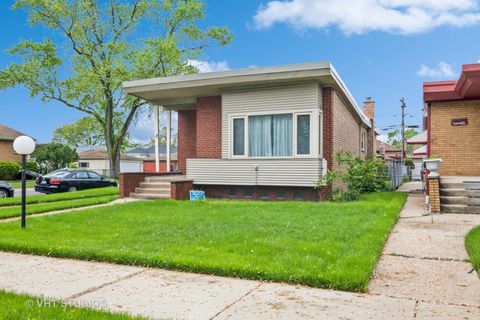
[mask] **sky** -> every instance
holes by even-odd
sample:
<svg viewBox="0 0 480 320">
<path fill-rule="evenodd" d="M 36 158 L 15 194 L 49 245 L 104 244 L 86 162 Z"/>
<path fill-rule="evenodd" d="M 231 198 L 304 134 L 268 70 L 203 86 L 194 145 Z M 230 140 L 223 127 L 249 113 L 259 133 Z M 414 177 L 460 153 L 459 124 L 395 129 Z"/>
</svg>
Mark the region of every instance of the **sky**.
<svg viewBox="0 0 480 320">
<path fill-rule="evenodd" d="M 400 123 L 400 98 L 404 96 L 407 104 L 407 125 L 421 125 L 422 111 L 422 82 L 455 79 L 459 76 L 462 64 L 480 62 L 480 1 L 470 0 L 322 0 L 240 1 L 208 0 L 207 17 L 200 26 L 228 26 L 235 37 L 232 43 L 226 47 L 209 48 L 197 61 L 192 61 L 202 72 L 318 61 L 330 61 L 334 66 L 360 106 L 366 97 L 372 97 L 376 102 L 376 126 L 381 129 Z M 40 142 L 50 142 L 54 128 L 79 120 L 84 114 L 53 102 L 43 103 L 39 98 L 31 97 L 25 89 L 20 87 L 0 91 L 0 122 L 34 137 Z M 0 27 L 2 31 L 0 39 L 0 68 L 4 68 L 14 61 L 5 51 L 23 39 L 41 40 L 49 35 L 43 30 L 28 26 L 24 12 L 9 10 L 13 0 L 4 0 L 0 6 Z M 153 132 L 153 124 L 146 114 L 130 131 L 136 142 L 148 142 Z"/>
</svg>

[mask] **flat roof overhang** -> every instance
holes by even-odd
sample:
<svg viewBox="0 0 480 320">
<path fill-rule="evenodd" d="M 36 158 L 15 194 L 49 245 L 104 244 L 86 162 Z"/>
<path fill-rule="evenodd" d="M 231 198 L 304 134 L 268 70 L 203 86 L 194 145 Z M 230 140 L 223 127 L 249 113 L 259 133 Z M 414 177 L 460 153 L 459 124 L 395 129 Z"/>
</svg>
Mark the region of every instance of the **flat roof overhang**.
<svg viewBox="0 0 480 320">
<path fill-rule="evenodd" d="M 267 67 L 253 68 L 168 77 L 129 81 L 123 83 L 124 90 L 129 94 L 147 101 L 154 105 L 160 105 L 172 109 L 179 109 L 192 108 L 195 104 L 198 97 L 221 95 L 222 91 L 246 87 L 277 85 L 312 81 L 316 81 L 325 86 L 333 87 L 336 91 L 347 103 L 359 120 L 367 127 L 371 127 L 370 121 L 363 113 L 330 62 L 315 62 L 309 63 Z"/>
<path fill-rule="evenodd" d="M 462 72 L 460 78 L 457 80 L 430 82 L 425 82 L 423 85 L 424 102 L 435 102 L 444 101 L 463 100 L 480 99 L 480 63 L 474 64 L 466 64 L 462 66 Z"/>
</svg>

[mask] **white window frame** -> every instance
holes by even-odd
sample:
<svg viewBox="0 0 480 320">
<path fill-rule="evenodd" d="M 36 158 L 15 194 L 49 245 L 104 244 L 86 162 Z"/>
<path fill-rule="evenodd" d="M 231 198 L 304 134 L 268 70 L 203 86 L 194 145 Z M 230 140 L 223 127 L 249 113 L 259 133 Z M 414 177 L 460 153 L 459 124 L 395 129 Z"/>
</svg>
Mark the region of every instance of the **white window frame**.
<svg viewBox="0 0 480 320">
<path fill-rule="evenodd" d="M 323 159 L 323 147 L 324 149 L 323 140 L 324 133 L 323 130 L 324 126 L 323 121 L 323 112 L 321 111 L 319 111 L 318 116 L 318 134 L 317 136 L 319 141 L 318 142 L 318 154 L 320 159 Z"/>
<path fill-rule="evenodd" d="M 79 161 L 78 166 L 80 168 L 89 168 L 90 166 L 90 162 L 86 161 Z M 86 164 L 86 166 L 82 166 L 82 164 Z"/>
<path fill-rule="evenodd" d="M 316 130 L 318 130 L 313 120 L 319 114 L 310 109 L 307 110 L 299 110 L 294 112 L 285 110 L 281 110 L 265 112 L 253 112 L 238 114 L 233 114 L 229 115 L 229 125 L 228 129 L 229 139 L 229 157 L 233 159 L 283 159 L 306 158 L 312 158 L 315 153 L 315 144 L 314 140 Z M 249 157 L 249 133 L 248 120 L 249 116 L 274 115 L 278 114 L 292 114 L 292 156 L 270 157 Z M 297 115 L 310 115 L 310 153 L 305 155 L 301 154 L 297 154 Z M 234 136 L 233 132 L 234 128 L 234 119 L 244 119 L 244 141 L 245 145 L 244 147 L 245 155 L 234 155 Z M 321 133 L 318 137 L 324 137 Z M 323 142 L 322 147 L 323 149 Z"/>
<path fill-rule="evenodd" d="M 293 126 L 294 128 L 294 132 L 293 136 L 294 142 L 294 156 L 300 158 L 309 158 L 312 156 L 313 152 L 313 146 L 312 141 L 314 136 L 313 132 L 313 128 L 314 126 L 312 121 L 313 117 L 313 112 L 294 112 L 293 115 L 295 122 Z M 298 116 L 302 116 L 300 115 L 308 115 L 309 117 L 309 124 L 310 128 L 309 137 L 309 154 L 299 154 L 297 153 L 298 141 L 298 134 L 297 130 L 298 124 Z"/>
<path fill-rule="evenodd" d="M 244 115 L 236 115 L 234 116 L 230 116 L 229 126 L 230 138 L 230 143 L 229 147 L 230 151 L 230 157 L 235 159 L 242 158 L 248 158 L 248 116 Z M 244 155 L 234 155 L 234 120 L 236 119 L 243 119 L 244 121 Z"/>
<path fill-rule="evenodd" d="M 366 134 L 364 130 L 362 129 L 361 128 L 360 137 L 360 149 L 363 153 L 366 149 Z"/>
</svg>

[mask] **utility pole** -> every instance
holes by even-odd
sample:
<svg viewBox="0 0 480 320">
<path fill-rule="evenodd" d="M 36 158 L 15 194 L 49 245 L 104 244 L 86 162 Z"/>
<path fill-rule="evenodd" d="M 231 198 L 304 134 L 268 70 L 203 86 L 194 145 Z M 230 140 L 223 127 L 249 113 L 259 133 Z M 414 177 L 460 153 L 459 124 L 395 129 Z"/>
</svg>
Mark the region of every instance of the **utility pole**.
<svg viewBox="0 0 480 320">
<path fill-rule="evenodd" d="M 405 149 L 405 110 L 406 106 L 404 97 L 402 97 L 400 101 L 401 101 L 402 116 L 401 131 L 401 138 L 402 148 L 401 153 L 402 151 L 401 157 L 401 161 L 402 167 L 405 163 L 405 156 L 406 158 Z"/>
</svg>

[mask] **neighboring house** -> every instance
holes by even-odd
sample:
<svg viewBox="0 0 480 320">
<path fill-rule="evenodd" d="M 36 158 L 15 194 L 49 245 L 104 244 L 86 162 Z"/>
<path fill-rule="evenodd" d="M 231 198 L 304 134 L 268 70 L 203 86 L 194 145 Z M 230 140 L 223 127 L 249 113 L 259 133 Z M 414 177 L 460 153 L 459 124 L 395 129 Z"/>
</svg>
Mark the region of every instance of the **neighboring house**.
<svg viewBox="0 0 480 320">
<path fill-rule="evenodd" d="M 15 154 L 13 147 L 13 143 L 16 138 L 25 134 L 8 127 L 4 125 L 0 124 L 0 161 L 12 161 L 17 162 L 21 161 L 21 155 Z"/>
<path fill-rule="evenodd" d="M 480 176 L 480 78 L 480 63 L 462 65 L 462 72 L 458 80 L 431 82 L 424 83 L 423 92 L 425 105 L 424 124 L 427 134 L 427 144 L 426 157 L 439 157 L 443 160 L 440 171 L 440 176 Z"/>
<path fill-rule="evenodd" d="M 101 150 L 92 150 L 79 153 L 78 168 L 88 169 L 96 172 L 102 175 L 109 176 L 110 166 L 108 156 L 106 152 Z M 122 153 L 120 163 L 120 172 L 143 172 L 143 160 L 136 157 L 131 156 L 123 154 Z"/>
<path fill-rule="evenodd" d="M 156 160 L 154 154 L 153 155 L 146 157 L 142 157 L 143 163 L 143 171 L 146 172 L 156 172 Z M 177 154 L 175 153 L 171 155 L 170 170 L 172 172 L 177 172 L 178 170 L 177 158 Z M 160 172 L 166 172 L 167 165 L 166 160 L 166 154 L 160 154 L 159 160 L 160 168 Z"/>
<path fill-rule="evenodd" d="M 155 146 L 151 146 L 149 147 L 138 147 L 130 150 L 125 153 L 128 155 L 137 157 L 143 160 L 143 172 L 156 172 L 155 151 Z M 166 172 L 167 165 L 166 162 L 166 145 L 159 145 L 159 152 L 160 172 Z M 177 162 L 177 156 L 176 154 L 177 150 L 176 146 L 171 146 L 171 160 L 170 167 L 172 172 L 178 171 Z"/>
<path fill-rule="evenodd" d="M 246 69 L 133 81 L 123 83 L 127 93 L 146 100 L 155 105 L 161 105 L 167 110 L 178 112 L 178 169 L 192 182 L 194 188 L 206 191 L 207 197 L 218 197 L 268 199 L 296 199 L 317 200 L 325 198 L 330 190 L 324 186 L 318 191 L 313 188 L 326 172 L 335 168 L 334 154 L 339 151 L 348 151 L 365 158 L 369 155 L 375 155 L 374 101 L 368 98 L 365 104 L 365 113 L 359 108 L 345 85 L 329 62 L 322 62 L 283 66 Z M 123 186 L 123 190 L 133 190 L 131 186 Z"/>
<path fill-rule="evenodd" d="M 129 150 L 125 153 L 131 156 L 139 157 L 143 158 L 144 157 L 146 158 L 155 156 L 155 146 L 153 145 L 154 146 L 144 147 L 138 147 Z M 159 148 L 159 154 L 161 155 L 165 155 L 166 153 L 166 146 L 164 145 L 160 145 Z M 177 153 L 177 149 L 176 146 L 171 146 L 171 153 Z"/>
<path fill-rule="evenodd" d="M 376 149 L 377 155 L 385 159 L 401 159 L 401 150 L 387 143 L 383 142 L 379 140 L 376 140 Z"/>
</svg>

